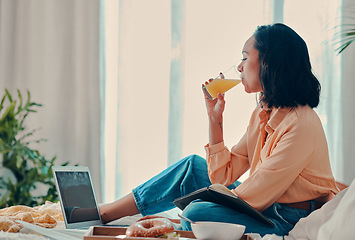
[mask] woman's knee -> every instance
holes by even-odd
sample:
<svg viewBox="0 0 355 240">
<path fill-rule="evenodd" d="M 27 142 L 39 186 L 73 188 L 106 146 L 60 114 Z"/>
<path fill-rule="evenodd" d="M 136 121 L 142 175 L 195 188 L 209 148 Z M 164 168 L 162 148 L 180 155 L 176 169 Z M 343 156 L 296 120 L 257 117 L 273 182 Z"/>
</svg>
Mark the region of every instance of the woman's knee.
<svg viewBox="0 0 355 240">
<path fill-rule="evenodd" d="M 200 156 L 196 155 L 190 155 L 183 159 L 183 163 L 190 169 L 195 172 L 195 171 L 204 172 L 206 173 L 204 174 L 208 174 L 207 171 L 207 163 L 205 159 Z"/>
<path fill-rule="evenodd" d="M 206 165 L 206 160 L 202 157 L 198 155 L 194 154 L 188 156 L 181 160 L 184 161 L 189 162 L 194 165 Z"/>
<path fill-rule="evenodd" d="M 209 214 L 210 202 L 208 202 L 200 200 L 196 200 L 192 202 L 183 210 L 182 215 L 187 218 L 191 219 L 193 221 L 205 221 L 209 220 Z M 186 230 L 191 231 L 191 227 L 190 223 L 182 219 L 181 224 L 183 229 Z"/>
</svg>

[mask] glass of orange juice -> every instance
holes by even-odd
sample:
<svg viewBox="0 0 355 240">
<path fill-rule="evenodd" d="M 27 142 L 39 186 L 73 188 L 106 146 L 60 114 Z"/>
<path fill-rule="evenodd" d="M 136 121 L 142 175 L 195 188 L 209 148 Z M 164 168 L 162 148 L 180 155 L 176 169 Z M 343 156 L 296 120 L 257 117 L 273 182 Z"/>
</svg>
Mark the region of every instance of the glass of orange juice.
<svg viewBox="0 0 355 240">
<path fill-rule="evenodd" d="M 239 72 L 234 64 L 233 66 L 226 70 L 226 71 L 222 72 L 215 78 L 211 81 L 204 84 L 203 89 L 207 96 L 212 100 L 216 98 L 217 98 L 218 93 L 224 93 L 240 83 L 242 82 Z"/>
</svg>

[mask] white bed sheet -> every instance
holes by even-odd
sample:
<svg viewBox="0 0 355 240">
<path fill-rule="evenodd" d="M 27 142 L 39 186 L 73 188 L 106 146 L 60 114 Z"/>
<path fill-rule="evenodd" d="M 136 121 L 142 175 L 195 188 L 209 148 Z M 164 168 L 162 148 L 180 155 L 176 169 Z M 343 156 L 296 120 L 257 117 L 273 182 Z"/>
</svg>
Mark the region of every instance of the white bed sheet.
<svg viewBox="0 0 355 240">
<path fill-rule="evenodd" d="M 134 223 L 139 219 L 143 217 L 141 214 L 136 214 L 138 215 L 129 216 L 118 219 L 111 222 L 107 225 L 115 225 L 124 226 L 128 226 Z M 179 219 L 178 214 L 179 212 L 181 215 L 181 210 L 177 208 L 174 208 L 174 209 L 156 214 L 155 215 L 168 218 L 175 219 Z M 176 230 L 180 230 L 182 225 L 173 223 Z"/>
<path fill-rule="evenodd" d="M 355 178 L 350 186 L 339 193 L 330 201 L 321 208 L 313 212 L 307 217 L 300 220 L 295 226 L 288 236 L 281 237 L 274 235 L 267 235 L 262 238 L 257 234 L 247 234 L 256 240 L 328 240 L 349 239 L 353 239 L 355 235 Z M 4 232 L 0 232 L 0 239 L 18 239 L 22 240 L 33 239 L 47 239 L 37 235 L 18 233 L 13 234 Z M 110 222 L 109 225 L 129 226 L 143 216 L 137 213 L 137 215 L 126 217 Z M 174 219 L 179 217 L 176 215 L 182 211 L 177 208 L 171 210 L 157 214 L 155 214 L 160 216 Z M 175 229 L 181 229 L 181 224 L 175 224 Z M 64 226 L 59 225 L 56 227 L 60 228 Z"/>
</svg>

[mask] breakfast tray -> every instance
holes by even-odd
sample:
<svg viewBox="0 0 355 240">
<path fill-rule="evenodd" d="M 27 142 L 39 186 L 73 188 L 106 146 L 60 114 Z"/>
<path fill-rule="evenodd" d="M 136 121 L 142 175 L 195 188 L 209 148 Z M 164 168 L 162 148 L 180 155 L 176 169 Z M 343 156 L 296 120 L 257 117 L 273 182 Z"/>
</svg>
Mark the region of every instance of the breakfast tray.
<svg viewBox="0 0 355 240">
<path fill-rule="evenodd" d="M 147 240 L 153 239 L 151 240 L 155 240 L 158 238 L 152 238 L 132 237 L 122 237 L 117 238 L 116 236 L 121 235 L 125 235 L 126 229 L 128 228 L 120 227 L 110 227 L 96 226 L 92 226 L 87 232 L 84 237 L 84 240 L 115 240 L 119 239 L 132 240 L 138 240 L 142 239 Z M 194 239 L 196 239 L 194 235 L 191 231 L 184 231 L 176 230 L 175 232 L 180 235 L 181 238 Z"/>
<path fill-rule="evenodd" d="M 157 238 L 152 238 L 132 237 L 121 237 L 117 238 L 118 235 L 125 235 L 127 228 L 121 227 L 116 227 L 92 226 L 87 232 L 84 237 L 84 240 L 115 240 L 119 239 L 132 240 L 157 240 Z M 184 231 L 176 230 L 175 232 L 180 235 L 180 239 L 196 239 L 194 235 L 191 231 Z M 248 236 L 244 235 L 243 236 L 240 240 L 254 240 Z"/>
</svg>

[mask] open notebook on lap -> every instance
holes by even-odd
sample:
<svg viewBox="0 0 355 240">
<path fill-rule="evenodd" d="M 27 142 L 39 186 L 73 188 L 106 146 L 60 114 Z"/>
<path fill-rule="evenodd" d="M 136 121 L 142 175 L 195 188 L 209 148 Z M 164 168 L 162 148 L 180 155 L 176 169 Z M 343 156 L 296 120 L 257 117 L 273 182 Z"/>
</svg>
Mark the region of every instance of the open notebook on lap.
<svg viewBox="0 0 355 240">
<path fill-rule="evenodd" d="M 52 169 L 55 182 L 63 214 L 66 229 L 87 229 L 91 226 L 104 225 L 102 221 L 96 199 L 89 168 L 85 166 L 54 166 Z"/>
</svg>

